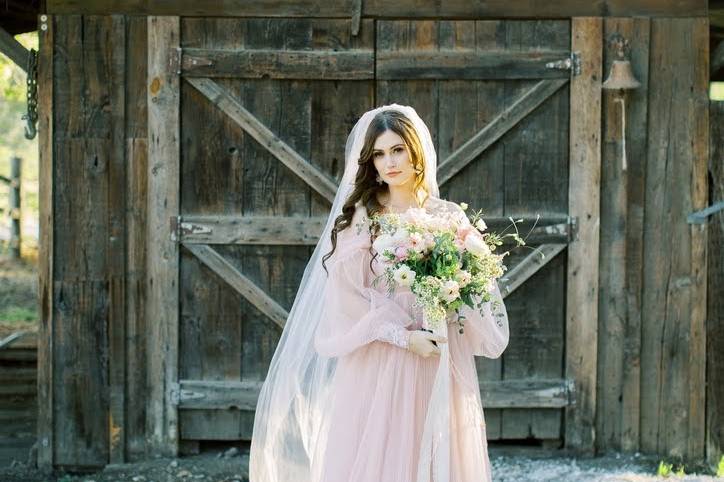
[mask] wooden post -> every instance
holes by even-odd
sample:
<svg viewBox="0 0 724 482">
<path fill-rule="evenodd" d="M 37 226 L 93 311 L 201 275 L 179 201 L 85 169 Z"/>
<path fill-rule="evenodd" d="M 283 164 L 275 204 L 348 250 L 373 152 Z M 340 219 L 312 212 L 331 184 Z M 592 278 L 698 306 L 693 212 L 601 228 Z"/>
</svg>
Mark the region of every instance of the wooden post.
<svg viewBox="0 0 724 482">
<path fill-rule="evenodd" d="M 41 15 L 39 19 L 38 93 L 39 175 L 39 231 L 38 286 L 39 325 L 37 351 L 38 364 L 37 387 L 38 412 L 37 429 L 38 449 L 37 464 L 39 468 L 48 469 L 52 468 L 54 439 L 53 426 L 53 370 L 52 359 L 54 334 L 53 303 L 53 176 L 53 51 L 54 47 L 53 30 L 53 16 Z"/>
<path fill-rule="evenodd" d="M 171 221 L 179 215 L 180 137 L 180 76 L 178 72 L 180 21 L 178 16 L 150 16 L 148 20 L 148 161 L 147 230 L 147 305 L 146 309 L 148 372 L 147 436 L 151 453 L 175 456 L 178 452 L 178 413 L 171 388 L 178 378 L 178 291 L 179 247 L 171 228 Z"/>
<path fill-rule="evenodd" d="M 11 157 L 10 189 L 9 204 L 11 221 L 10 244 L 11 257 L 19 260 L 21 257 L 21 169 L 22 163 L 20 157 Z"/>
<path fill-rule="evenodd" d="M 570 159 L 569 194 L 569 215 L 577 220 L 577 233 L 568 248 L 567 300 L 566 317 L 566 377 L 573 380 L 575 387 L 575 405 L 565 407 L 565 448 L 580 452 L 591 453 L 595 451 L 595 431 L 598 311 L 599 239 L 599 212 L 601 153 L 601 100 L 603 23 L 601 17 L 573 17 L 571 25 L 571 52 L 580 52 L 581 64 L 581 73 L 571 77 L 570 94 Z"/>
<path fill-rule="evenodd" d="M 724 215 L 724 210 L 709 217 L 708 234 L 708 293 L 707 298 L 708 302 L 706 336 L 707 345 L 706 442 L 706 457 L 709 463 L 716 464 L 724 452 L 724 349 L 724 297 L 720 295 L 724 290 Z M 711 177 L 711 184 L 709 190 L 711 203 L 724 199 L 724 101 L 710 101 L 710 136 L 711 148 L 709 160 L 709 170 Z"/>
</svg>

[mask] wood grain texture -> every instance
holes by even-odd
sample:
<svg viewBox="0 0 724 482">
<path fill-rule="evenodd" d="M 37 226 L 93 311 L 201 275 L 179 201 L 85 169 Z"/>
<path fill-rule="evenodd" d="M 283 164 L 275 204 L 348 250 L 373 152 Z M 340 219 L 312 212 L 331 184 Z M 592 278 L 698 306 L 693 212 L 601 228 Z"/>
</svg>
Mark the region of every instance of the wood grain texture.
<svg viewBox="0 0 724 482">
<path fill-rule="evenodd" d="M 640 391 L 641 317 L 644 199 L 647 139 L 647 113 L 650 19 L 613 18 L 604 20 L 604 33 L 607 38 L 615 32 L 621 32 L 631 43 L 632 68 L 641 85 L 638 89 L 627 91 L 625 99 L 626 111 L 626 146 L 628 162 L 626 171 L 622 167 L 621 103 L 615 101 L 617 92 L 604 91 L 603 104 L 601 191 L 601 219 L 598 359 L 596 437 L 598 450 L 639 450 Z M 603 71 L 607 76 L 616 52 L 610 45 L 604 45 Z"/>
<path fill-rule="evenodd" d="M 646 165 L 643 283 L 641 349 L 641 450 L 691 458 L 703 456 L 704 428 L 705 365 L 704 312 L 706 305 L 706 224 L 688 224 L 685 219 L 689 213 L 704 208 L 707 201 L 708 104 L 707 77 L 707 20 L 693 19 L 657 19 L 652 22 L 649 88 L 648 145 Z"/>
<path fill-rule="evenodd" d="M 38 373 L 37 382 L 38 415 L 37 428 L 38 452 L 37 466 L 46 470 L 52 468 L 54 462 L 53 449 L 56 442 L 53 430 L 53 392 L 54 378 L 53 363 L 54 337 L 55 337 L 53 268 L 54 220 L 53 206 L 54 190 L 53 150 L 54 142 L 54 67 L 53 57 L 55 48 L 54 33 L 54 16 L 47 16 L 47 20 L 40 23 L 41 27 L 38 33 L 39 41 L 38 68 L 38 154 L 39 192 L 38 287 L 38 308 L 39 320 L 37 358 Z"/>
<path fill-rule="evenodd" d="M 241 0 L 230 0 L 201 3 L 197 1 L 182 0 L 171 3 L 142 1 L 120 2 L 109 0 L 99 0 L 89 3 L 72 0 L 49 0 L 46 7 L 47 13 L 64 14 L 76 13 L 97 14 L 118 13 L 156 15 L 255 17 L 335 17 L 352 18 L 356 16 L 382 18 L 389 17 L 470 19 L 483 18 L 543 18 L 585 16 L 689 16 L 707 15 L 707 2 L 703 0 L 658 0 L 601 0 L 594 2 L 581 2 L 577 0 L 566 0 L 544 3 L 530 1 L 514 2 L 503 0 L 492 0 L 477 5 L 463 0 L 448 1 L 443 3 L 423 3 L 406 0 L 395 2 L 387 2 L 380 0 L 370 0 L 362 3 L 361 12 L 356 12 L 356 0 L 338 0 L 334 2 L 326 2 L 319 0 L 305 0 L 290 2 L 280 2 L 276 0 L 257 1 L 252 3 Z"/>
<path fill-rule="evenodd" d="M 708 242 L 709 244 L 708 255 L 707 329 L 706 334 L 707 356 L 707 370 L 706 457 L 710 464 L 717 464 L 724 448 L 724 352 L 721 348 L 724 344 L 724 270 L 724 210 L 709 218 Z M 724 101 L 711 101 L 710 110 L 710 137 L 711 145 L 709 163 L 711 182 L 709 192 L 711 201 L 724 199 Z"/>
<path fill-rule="evenodd" d="M 179 248 L 170 231 L 170 219 L 179 215 L 180 203 L 179 189 L 180 129 L 179 103 L 180 99 L 180 79 L 175 70 L 169 68 L 169 54 L 180 45 L 180 18 L 172 16 L 148 17 L 148 174 L 146 254 L 147 258 L 146 279 L 147 298 L 146 315 L 148 322 L 147 342 L 148 366 L 147 421 L 147 438 L 150 450 L 173 457 L 177 454 L 179 437 L 177 411 L 171 400 L 170 385 L 178 379 L 179 268 Z"/>
<path fill-rule="evenodd" d="M 566 376 L 575 381 L 577 405 L 566 409 L 565 428 L 565 447 L 574 451 L 592 453 L 595 449 L 596 384 L 597 365 L 599 246 L 600 214 L 599 210 L 601 155 L 601 94 L 603 25 L 601 17 L 581 17 L 572 19 L 571 50 L 581 52 L 581 74 L 572 78 L 570 88 L 571 103 L 569 215 L 578 218 L 578 235 L 569 245 L 566 308 Z"/>
<path fill-rule="evenodd" d="M 127 179 L 126 144 L 125 140 L 126 114 L 126 18 L 122 15 L 111 15 L 110 35 L 113 39 L 109 62 L 110 75 L 109 96 L 112 107 L 111 153 L 108 176 L 115 182 L 110 182 L 108 192 L 110 225 L 109 229 L 108 270 L 110 306 L 108 323 L 109 340 L 108 344 L 109 360 L 109 408 L 108 419 L 109 441 L 109 459 L 111 463 L 122 463 L 126 461 L 126 286 L 127 195 L 126 186 L 122 180 Z"/>
</svg>

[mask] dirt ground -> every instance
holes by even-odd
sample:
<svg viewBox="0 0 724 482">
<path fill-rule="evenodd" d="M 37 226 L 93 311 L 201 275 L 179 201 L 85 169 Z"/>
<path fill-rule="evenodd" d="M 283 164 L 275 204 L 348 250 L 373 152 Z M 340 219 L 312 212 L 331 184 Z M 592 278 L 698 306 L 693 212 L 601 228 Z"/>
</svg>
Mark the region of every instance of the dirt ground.
<svg viewBox="0 0 724 482">
<path fill-rule="evenodd" d="M 687 482 L 724 480 L 713 476 L 712 467 L 701 466 L 685 466 L 686 476 L 656 476 L 659 458 L 637 454 L 610 453 L 604 456 L 588 457 L 570 457 L 550 451 L 522 448 L 498 447 L 490 443 L 490 456 L 494 482 L 532 482 L 545 481 L 568 482 L 584 481 L 603 482 L 632 482 L 678 480 Z M 0 467 L 0 482 L 170 482 L 174 481 L 231 482 L 248 482 L 248 443 L 240 448 L 234 447 L 207 450 L 198 455 L 175 458 L 162 458 L 131 464 L 110 465 L 100 472 L 83 474 L 58 471 L 52 474 L 45 474 L 29 467 L 25 461 L 13 461 L 10 466 Z"/>
</svg>

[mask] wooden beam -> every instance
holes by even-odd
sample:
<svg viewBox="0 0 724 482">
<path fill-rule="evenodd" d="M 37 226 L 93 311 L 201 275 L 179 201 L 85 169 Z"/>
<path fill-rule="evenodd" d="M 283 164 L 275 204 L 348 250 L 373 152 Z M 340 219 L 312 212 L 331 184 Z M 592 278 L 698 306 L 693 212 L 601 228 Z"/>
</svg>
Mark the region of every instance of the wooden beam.
<svg viewBox="0 0 724 482">
<path fill-rule="evenodd" d="M 54 468 L 54 407 L 53 388 L 54 372 L 53 361 L 54 339 L 54 284 L 53 259 L 54 233 L 53 178 L 54 128 L 53 94 L 54 78 L 54 16 L 48 15 L 39 32 L 38 77 L 37 82 L 38 103 L 39 185 L 38 193 L 39 215 L 38 289 L 37 295 L 39 312 L 39 322 L 37 350 L 37 401 L 38 405 L 37 436 L 38 443 L 37 466 L 46 470 Z"/>
<path fill-rule="evenodd" d="M 29 52 L 26 48 L 15 39 L 12 35 L 2 28 L 0 28 L 0 53 L 4 54 L 27 74 L 27 64 Z"/>
<path fill-rule="evenodd" d="M 180 44 L 180 18 L 176 16 L 157 17 L 152 15 L 148 20 L 148 83 L 147 87 L 148 133 L 147 253 L 147 282 L 146 322 L 149 329 L 147 339 L 148 373 L 147 438 L 150 452 L 175 457 L 178 453 L 178 413 L 171 401 L 170 383 L 178 379 L 179 269 L 179 246 L 170 234 L 169 220 L 180 213 L 180 78 L 176 72 L 168 68 L 174 51 Z"/>
<path fill-rule="evenodd" d="M 485 408 L 558 408 L 570 406 L 574 401 L 574 388 L 571 381 L 563 379 L 510 379 L 480 382 L 481 399 Z M 256 405 L 263 381 L 231 381 L 182 380 L 178 383 L 176 400 L 180 409 L 219 410 L 235 409 L 252 411 L 256 409 Z"/>
<path fill-rule="evenodd" d="M 109 463 L 124 463 L 126 459 L 126 366 L 127 362 L 126 351 L 126 280 L 126 256 L 118 256 L 127 250 L 126 241 L 126 187 L 124 182 L 110 182 L 108 187 L 111 233 L 109 243 L 107 263 L 109 276 L 108 346 L 109 352 L 108 368 L 109 398 Z M 111 70 L 109 90 L 112 116 L 112 155 L 108 161 L 109 179 L 122 181 L 126 176 L 125 138 L 126 114 L 125 108 L 126 102 L 126 16 L 113 14 L 111 31 L 114 41 L 110 46 L 110 60 Z"/>
<path fill-rule="evenodd" d="M 407 80 L 430 79 L 451 80 L 455 79 L 470 80 L 562 78 L 568 79 L 571 73 L 567 70 L 546 68 L 546 63 L 558 61 L 568 58 L 571 53 L 563 51 L 524 51 L 520 52 L 504 50 L 495 51 L 434 50 L 430 51 L 390 50 L 380 50 L 376 56 L 376 66 L 377 78 L 381 80 Z"/>
<path fill-rule="evenodd" d="M 251 280 L 238 270 L 222 256 L 210 246 L 204 245 L 184 244 L 196 257 L 219 276 L 258 309 L 268 317 L 281 328 L 283 329 L 286 323 L 288 316 L 288 312 L 272 298 L 268 295 Z"/>
<path fill-rule="evenodd" d="M 375 78 L 374 52 L 370 49 L 360 50 L 279 50 L 261 49 L 223 50 L 188 48 L 182 50 L 181 71 L 185 77 L 202 77 L 211 78 L 218 77 L 251 78 L 298 79 L 313 80 L 366 80 Z"/>
<path fill-rule="evenodd" d="M 552 260 L 555 256 L 566 248 L 568 244 L 543 244 L 508 271 L 504 276 L 500 278 L 500 291 L 503 298 L 507 297 L 544 266 Z"/>
<path fill-rule="evenodd" d="M 304 217 L 266 216 L 189 215 L 184 215 L 179 225 L 179 240 L 185 244 L 249 244 L 272 245 L 305 245 L 312 246 L 316 245 L 323 230 L 327 219 L 323 217 L 308 218 Z"/>
<path fill-rule="evenodd" d="M 213 80 L 204 78 L 188 78 L 187 81 L 191 84 L 225 113 L 258 142 L 267 149 L 298 176 L 306 182 L 316 191 L 331 203 L 334 199 L 337 188 L 337 184 L 305 159 L 264 125 L 252 114 L 247 110 L 230 94 Z"/>
<path fill-rule="evenodd" d="M 542 80 L 523 94 L 511 105 L 499 114 L 473 137 L 446 158 L 438 167 L 437 173 L 438 183 L 441 186 L 447 182 L 478 156 L 560 88 L 569 81 L 567 79 Z"/>
<path fill-rule="evenodd" d="M 602 0 L 594 2 L 582 2 L 578 0 L 565 0 L 544 3 L 532 1 L 514 2 L 507 0 L 491 0 L 484 2 L 474 3 L 464 0 L 455 0 L 443 2 L 422 2 L 411 0 L 392 2 L 381 0 L 368 0 L 363 2 L 361 14 L 362 18 L 403 18 L 454 19 L 509 18 L 568 18 L 576 16 L 707 16 L 707 0 Z M 47 0 L 46 9 L 49 14 L 100 14 L 123 13 L 131 15 L 162 15 L 240 17 L 304 17 L 353 18 L 355 0 L 342 0 L 331 2 L 319 0 L 303 0 L 281 3 L 275 0 L 262 0 L 251 2 L 244 0 L 230 0 L 207 2 L 200 2 L 193 0 L 178 0 L 174 2 L 152 2 L 148 1 L 122 2 L 111 0 L 98 0 L 91 2 L 80 2 L 76 0 Z"/>
<path fill-rule="evenodd" d="M 579 51 L 581 55 L 581 74 L 571 78 L 570 95 L 570 134 L 569 215 L 578 219 L 577 234 L 568 247 L 566 327 L 566 378 L 574 379 L 577 393 L 577 405 L 565 408 L 565 448 L 587 453 L 595 452 L 595 435 L 598 309 L 599 211 L 601 156 L 601 94 L 603 33 L 602 18 L 598 17 L 573 18 L 571 37 L 571 51 Z"/>
<path fill-rule="evenodd" d="M 721 211 L 711 217 L 708 227 L 708 254 L 707 281 L 708 289 L 707 304 L 706 337 L 707 352 L 706 395 L 706 459 L 713 465 L 718 464 L 718 459 L 724 451 L 724 350 L 720 347 L 724 346 L 724 297 L 720 295 L 724 292 L 724 218 L 724 212 Z M 724 124 L 724 101 L 710 101 L 710 139 L 711 147 L 710 164 L 711 180 L 710 191 L 712 200 L 724 199 Z"/>
<path fill-rule="evenodd" d="M 326 217 L 256 216 L 221 215 L 182 215 L 176 228 L 178 240 L 186 244 L 220 244 L 301 245 L 313 246 L 317 244 L 320 235 L 326 222 Z M 571 235 L 569 231 L 570 225 L 566 216 L 550 216 L 545 218 L 515 218 L 520 235 L 529 244 L 567 244 Z M 499 234 L 512 232 L 510 219 L 503 217 L 484 217 L 488 230 Z"/>
</svg>

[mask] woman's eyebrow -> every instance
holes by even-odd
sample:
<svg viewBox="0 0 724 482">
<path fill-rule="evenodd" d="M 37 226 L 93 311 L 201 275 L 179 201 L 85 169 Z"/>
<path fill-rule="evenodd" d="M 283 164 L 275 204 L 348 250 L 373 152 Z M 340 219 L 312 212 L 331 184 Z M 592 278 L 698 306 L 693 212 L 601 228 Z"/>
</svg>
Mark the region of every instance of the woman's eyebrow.
<svg viewBox="0 0 724 482">
<path fill-rule="evenodd" d="M 404 145 L 400 143 L 392 146 L 391 147 L 391 148 L 398 147 L 398 146 L 402 146 Z M 373 149 L 373 152 L 384 151 L 381 149 Z"/>
</svg>

